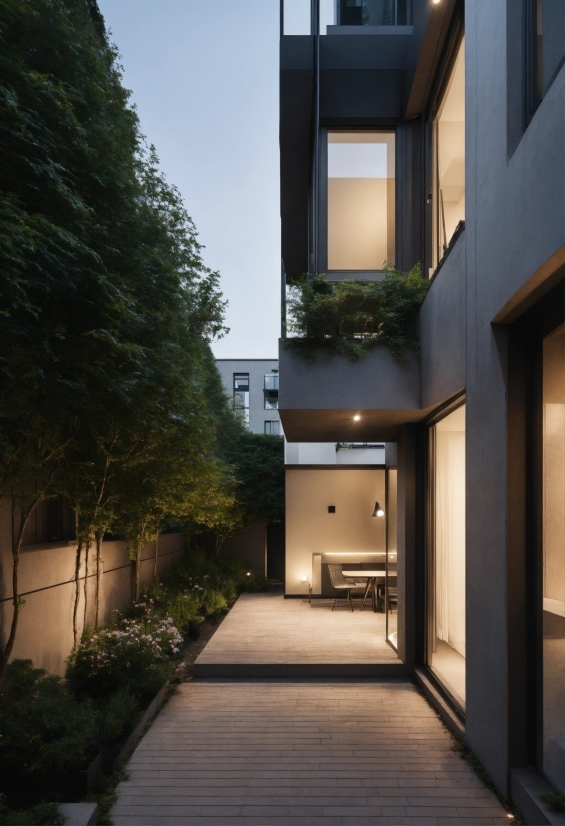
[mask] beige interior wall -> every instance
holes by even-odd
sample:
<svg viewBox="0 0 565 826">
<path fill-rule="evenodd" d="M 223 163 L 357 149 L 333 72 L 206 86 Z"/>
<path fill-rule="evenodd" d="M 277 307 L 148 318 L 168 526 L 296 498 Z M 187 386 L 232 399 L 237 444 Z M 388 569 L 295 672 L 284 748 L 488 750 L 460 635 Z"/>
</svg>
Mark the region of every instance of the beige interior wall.
<svg viewBox="0 0 565 826">
<path fill-rule="evenodd" d="M 385 519 L 372 518 L 375 501 L 385 503 L 385 471 L 378 469 L 286 469 L 286 561 L 285 594 L 307 594 L 308 582 L 302 582 L 303 575 L 311 580 L 313 554 L 330 553 L 351 554 L 354 561 L 354 555 L 372 553 L 385 550 Z M 328 513 L 328 505 L 335 505 L 337 511 L 333 514 Z"/>
<path fill-rule="evenodd" d="M 388 217 L 388 184 L 386 178 L 328 178 L 328 269 L 333 270 L 379 270 L 388 259 L 389 246 Z"/>
<path fill-rule="evenodd" d="M 75 575 L 76 542 L 27 546 L 22 549 L 19 567 L 19 591 L 25 603 L 20 610 L 16 640 L 11 659 L 22 658 L 32 660 L 35 666 L 57 674 L 64 674 L 67 660 L 73 646 L 73 611 L 76 591 L 74 579 Z M 132 600 L 132 565 L 127 556 L 125 542 L 113 541 L 102 544 L 102 566 L 100 588 L 100 621 L 106 621 L 114 609 L 123 610 Z M 8 635 L 13 612 L 11 583 L 12 567 L 9 522 L 9 508 L 4 501 L 0 516 L 0 644 L 5 644 Z M 88 627 L 94 623 L 94 603 L 96 583 L 94 547 L 90 552 L 87 586 L 87 610 L 85 619 L 84 602 L 85 563 L 83 554 L 79 580 L 78 633 L 82 633 L 85 620 Z M 185 543 L 181 534 L 165 534 L 160 537 L 158 572 L 162 572 L 173 562 L 180 558 Z M 142 581 L 152 579 L 156 546 L 152 544 L 142 548 Z"/>
</svg>

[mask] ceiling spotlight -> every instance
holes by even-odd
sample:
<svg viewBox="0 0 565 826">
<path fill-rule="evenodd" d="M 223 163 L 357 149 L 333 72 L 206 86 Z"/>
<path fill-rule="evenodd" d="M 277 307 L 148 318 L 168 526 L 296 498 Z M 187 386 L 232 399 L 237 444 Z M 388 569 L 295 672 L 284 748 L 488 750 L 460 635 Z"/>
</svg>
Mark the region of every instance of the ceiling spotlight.
<svg viewBox="0 0 565 826">
<path fill-rule="evenodd" d="M 361 417 L 359 416 L 361 415 L 355 415 L 353 418 L 354 421 L 359 421 Z"/>
<path fill-rule="evenodd" d="M 375 502 L 375 505 L 372 517 L 380 517 L 384 516 L 384 511 L 380 505 L 379 502 Z"/>
</svg>

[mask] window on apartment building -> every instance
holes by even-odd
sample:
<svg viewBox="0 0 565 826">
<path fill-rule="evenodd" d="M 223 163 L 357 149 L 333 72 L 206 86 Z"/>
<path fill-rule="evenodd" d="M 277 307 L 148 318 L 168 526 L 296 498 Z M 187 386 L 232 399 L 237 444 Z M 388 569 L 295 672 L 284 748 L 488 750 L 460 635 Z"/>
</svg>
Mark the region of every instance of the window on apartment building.
<svg viewBox="0 0 565 826">
<path fill-rule="evenodd" d="M 264 433 L 267 435 L 280 435 L 280 422 L 277 420 L 266 420 L 264 423 Z"/>
<path fill-rule="evenodd" d="M 278 410 L 278 402 L 279 380 L 278 369 L 274 369 L 271 373 L 264 375 L 264 409 L 269 410 L 269 409 Z"/>
<path fill-rule="evenodd" d="M 328 131 L 328 178 L 327 182 L 328 224 L 328 271 L 382 271 L 384 263 L 395 264 L 395 134 L 391 132 L 361 131 Z"/>
<path fill-rule="evenodd" d="M 320 0 L 320 34 L 327 34 L 327 26 L 402 26 L 411 25 L 411 0 Z"/>
<path fill-rule="evenodd" d="M 465 404 L 435 423 L 430 429 L 430 504 L 429 547 L 428 640 L 427 663 L 461 708 L 465 707 L 466 651 L 465 592 L 466 583 L 465 506 L 466 497 L 465 474 L 465 449 L 466 439 Z"/>
<path fill-rule="evenodd" d="M 526 0 L 528 13 L 527 40 L 527 50 L 529 117 L 533 115 L 564 63 L 565 57 L 565 5 L 563 0 Z"/>
<path fill-rule="evenodd" d="M 249 424 L 249 373 L 233 373 L 233 397 L 234 409 L 239 413 L 246 424 Z"/>
<path fill-rule="evenodd" d="M 563 677 L 565 669 L 565 455 L 565 324 L 561 326 L 543 340 L 543 422 L 543 460 L 542 482 L 543 502 L 542 531 L 543 535 L 542 582 L 543 613 L 542 632 L 542 685 L 543 708 L 542 712 L 543 772 L 561 793 L 565 794 L 564 759 L 565 727 L 565 697 Z"/>
<path fill-rule="evenodd" d="M 458 227 L 465 218 L 465 43 L 463 39 L 457 51 L 442 94 L 439 99 L 433 123 L 433 190 L 432 194 L 433 214 L 433 270 L 445 254 Z"/>
</svg>

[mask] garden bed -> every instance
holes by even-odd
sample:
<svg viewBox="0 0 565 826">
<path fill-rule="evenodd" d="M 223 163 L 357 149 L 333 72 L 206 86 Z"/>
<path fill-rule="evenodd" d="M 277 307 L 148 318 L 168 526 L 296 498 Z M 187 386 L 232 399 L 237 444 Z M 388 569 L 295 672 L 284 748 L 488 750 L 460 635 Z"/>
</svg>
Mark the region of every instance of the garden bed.
<svg viewBox="0 0 565 826">
<path fill-rule="evenodd" d="M 176 683 L 191 678 L 191 665 L 231 605 L 243 591 L 263 590 L 270 586 L 266 578 L 251 572 L 239 561 L 216 561 L 199 552 L 189 554 L 157 582 L 150 583 L 143 589 L 140 601 L 124 614 L 115 614 L 111 622 L 96 630 L 86 632 L 80 645 L 70 656 L 66 680 L 34 668 L 30 661 L 15 661 L 10 665 L 0 704 L 0 788 L 7 806 L 16 811 L 45 800 L 77 800 L 92 795 L 97 785 L 105 787 L 104 796 L 111 802 L 113 782 L 107 773 L 126 758 L 159 710 Z M 204 640 L 197 639 L 201 628 Z"/>
</svg>

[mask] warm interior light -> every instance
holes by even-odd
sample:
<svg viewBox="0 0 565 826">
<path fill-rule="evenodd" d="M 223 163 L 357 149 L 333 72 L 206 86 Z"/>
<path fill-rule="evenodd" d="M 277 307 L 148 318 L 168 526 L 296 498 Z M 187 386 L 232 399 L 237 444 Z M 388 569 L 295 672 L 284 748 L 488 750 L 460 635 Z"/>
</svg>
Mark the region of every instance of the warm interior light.
<svg viewBox="0 0 565 826">
<path fill-rule="evenodd" d="M 442 1 L 440 0 L 433 0 L 433 4 L 437 5 L 438 4 Z"/>
<path fill-rule="evenodd" d="M 359 421 L 361 417 L 359 416 L 361 415 L 355 415 L 353 418 L 354 421 Z"/>
<path fill-rule="evenodd" d="M 303 582 L 307 582 L 308 581 L 308 577 L 305 575 L 303 576 L 301 577 L 303 578 L 301 578 Z"/>
<path fill-rule="evenodd" d="M 384 511 L 380 505 L 379 502 L 375 502 L 375 505 L 374 510 L 372 516 L 375 517 L 380 517 L 384 516 Z"/>
</svg>

